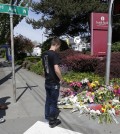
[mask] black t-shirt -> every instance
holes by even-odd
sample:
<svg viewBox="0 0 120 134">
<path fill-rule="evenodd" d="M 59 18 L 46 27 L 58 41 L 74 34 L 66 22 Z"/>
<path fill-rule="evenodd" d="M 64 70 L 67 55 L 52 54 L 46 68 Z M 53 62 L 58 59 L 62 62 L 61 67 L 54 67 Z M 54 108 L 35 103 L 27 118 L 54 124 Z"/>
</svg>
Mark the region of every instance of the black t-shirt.
<svg viewBox="0 0 120 134">
<path fill-rule="evenodd" d="M 55 72 L 54 67 L 54 65 L 59 65 L 60 64 L 60 60 L 58 55 L 55 51 L 51 50 L 48 50 L 50 51 L 45 51 L 47 52 L 43 53 L 42 58 L 44 69 L 46 81 L 46 83 L 53 83 L 58 84 L 60 80 L 59 79 Z"/>
</svg>

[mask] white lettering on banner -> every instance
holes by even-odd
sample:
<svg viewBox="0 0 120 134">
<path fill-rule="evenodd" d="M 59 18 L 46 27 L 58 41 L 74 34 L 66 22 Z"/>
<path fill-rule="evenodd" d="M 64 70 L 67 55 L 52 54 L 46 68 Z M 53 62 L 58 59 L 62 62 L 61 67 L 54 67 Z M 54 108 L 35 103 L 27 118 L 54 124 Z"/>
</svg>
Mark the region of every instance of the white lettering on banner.
<svg viewBox="0 0 120 134">
<path fill-rule="evenodd" d="M 4 9 L 4 8 L 1 4 L 0 9 Z"/>
<path fill-rule="evenodd" d="M 101 21 L 96 21 L 96 25 L 99 26 L 108 26 L 108 21 L 105 22 L 105 17 L 103 15 L 101 18 Z"/>
<path fill-rule="evenodd" d="M 96 21 L 96 24 L 100 26 L 107 26 L 108 24 L 108 22 L 100 22 Z"/>
<path fill-rule="evenodd" d="M 12 8 L 10 6 L 8 11 L 12 11 Z"/>
<path fill-rule="evenodd" d="M 24 8 L 23 13 L 26 13 L 26 10 Z"/>
<path fill-rule="evenodd" d="M 18 11 L 15 9 L 13 9 L 14 13 L 16 13 Z"/>
<path fill-rule="evenodd" d="M 105 19 L 105 17 L 103 15 L 101 18 L 101 21 L 104 21 Z"/>
</svg>

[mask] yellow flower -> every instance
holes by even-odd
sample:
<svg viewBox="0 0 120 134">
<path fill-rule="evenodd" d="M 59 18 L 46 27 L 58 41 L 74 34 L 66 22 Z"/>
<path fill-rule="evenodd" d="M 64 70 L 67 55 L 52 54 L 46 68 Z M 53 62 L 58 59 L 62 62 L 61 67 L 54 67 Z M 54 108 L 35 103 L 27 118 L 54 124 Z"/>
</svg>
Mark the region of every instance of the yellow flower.
<svg viewBox="0 0 120 134">
<path fill-rule="evenodd" d="M 103 108 L 101 109 L 103 113 L 106 112 L 106 108 L 101 107 Z"/>
<path fill-rule="evenodd" d="M 94 95 L 96 93 L 93 92 L 90 94 Z"/>
<path fill-rule="evenodd" d="M 91 87 L 95 87 L 97 86 L 93 83 L 91 83 Z"/>
<path fill-rule="evenodd" d="M 97 81 L 94 82 L 98 85 L 99 85 L 99 82 Z"/>
<path fill-rule="evenodd" d="M 102 99 L 101 95 L 100 97 L 99 95 L 99 99 Z"/>
</svg>

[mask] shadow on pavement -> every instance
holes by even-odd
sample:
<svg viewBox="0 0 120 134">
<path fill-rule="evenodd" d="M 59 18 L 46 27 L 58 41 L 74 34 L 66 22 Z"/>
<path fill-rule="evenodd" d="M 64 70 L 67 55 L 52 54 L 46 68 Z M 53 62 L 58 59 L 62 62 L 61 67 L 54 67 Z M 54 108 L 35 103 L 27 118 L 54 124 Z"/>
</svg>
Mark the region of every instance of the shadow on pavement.
<svg viewBox="0 0 120 134">
<path fill-rule="evenodd" d="M 12 74 L 12 72 L 0 80 L 0 85 L 1 85 L 9 79 L 11 78 Z M 15 73 L 21 69 L 22 67 L 23 66 L 19 66 L 16 70 L 15 68 Z"/>
<path fill-rule="evenodd" d="M 18 87 L 17 89 L 24 89 L 24 91 L 20 94 L 19 97 L 15 100 L 18 101 L 23 95 L 27 91 L 27 89 L 30 89 L 31 90 L 33 87 L 38 87 L 38 85 L 37 86 L 29 86 L 26 83 L 27 87 Z M 25 88 L 25 89 L 24 89 Z"/>
<path fill-rule="evenodd" d="M 7 67 L 11 67 L 12 66 L 11 62 L 3 61 L 1 62 L 0 63 L 0 68 Z"/>
<path fill-rule="evenodd" d="M 11 103 L 9 102 L 6 103 L 6 101 L 10 98 L 12 98 L 8 96 L 6 97 L 0 98 L 0 104 L 4 104 L 9 105 Z M 1 110 L 0 108 L 0 118 L 4 118 L 2 117 L 6 115 L 6 110 Z"/>
</svg>

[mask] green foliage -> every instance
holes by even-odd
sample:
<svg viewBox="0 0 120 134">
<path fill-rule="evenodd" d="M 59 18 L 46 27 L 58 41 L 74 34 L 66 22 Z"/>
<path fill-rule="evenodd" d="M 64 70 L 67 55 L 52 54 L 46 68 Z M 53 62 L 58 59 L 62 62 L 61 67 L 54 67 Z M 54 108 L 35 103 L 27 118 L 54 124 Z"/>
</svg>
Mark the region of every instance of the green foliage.
<svg viewBox="0 0 120 134">
<path fill-rule="evenodd" d="M 67 72 L 67 73 L 63 75 L 64 80 L 69 83 L 71 81 L 81 81 L 83 79 L 88 78 L 90 80 L 95 81 L 99 81 L 100 83 L 104 83 L 104 78 L 103 78 L 98 75 L 93 74 L 95 73 L 84 73 L 71 71 L 69 72 Z"/>
<path fill-rule="evenodd" d="M 44 73 L 43 68 L 42 61 L 41 61 L 37 62 L 37 63 L 32 65 L 30 68 L 31 71 L 37 74 L 42 75 L 43 75 L 43 71 Z"/>
<path fill-rule="evenodd" d="M 20 65 L 24 64 L 23 63 L 23 60 L 19 60 L 15 62 L 15 64 Z"/>
<path fill-rule="evenodd" d="M 78 72 L 70 71 L 65 74 L 63 74 L 63 77 L 66 82 L 69 83 L 72 81 L 81 81 L 83 79 L 88 78 L 91 82 L 94 81 L 99 81 L 99 82 L 101 85 L 105 83 L 105 81 L 104 77 L 102 77 L 94 73 L 89 72 L 91 73 L 84 73 Z M 115 83 L 116 83 L 120 84 L 120 78 L 112 78 L 110 81 L 110 82 Z"/>
<path fill-rule="evenodd" d="M 4 50 L 1 51 L 1 55 L 4 59 L 6 51 Z"/>
<path fill-rule="evenodd" d="M 27 57 L 26 56 L 25 61 L 29 61 L 33 63 L 39 62 L 41 59 L 40 57 Z"/>
<path fill-rule="evenodd" d="M 43 71 L 42 59 L 41 61 L 40 57 L 28 57 L 26 58 L 25 59 L 25 60 L 22 65 L 23 67 L 37 74 L 42 75 L 43 75 L 44 69 Z"/>
<path fill-rule="evenodd" d="M 95 92 L 94 101 L 96 105 L 96 103 L 99 104 L 103 104 L 104 102 L 108 102 L 110 100 L 114 99 L 114 93 L 106 88 L 106 90 L 104 87 L 104 90 L 99 89 Z"/>
<path fill-rule="evenodd" d="M 42 15 L 40 19 L 39 17 L 39 20 L 29 19 L 26 21 L 30 24 L 32 24 L 33 28 L 37 29 L 45 27 L 47 29 L 48 33 L 46 33 L 50 36 L 53 35 L 57 36 L 66 35 L 72 35 L 70 36 L 78 35 L 78 33 L 83 32 L 87 32 L 88 27 L 89 28 L 88 24 L 90 20 L 90 13 L 94 11 L 95 12 L 108 12 L 108 5 L 106 4 L 101 4 L 99 0 L 59 0 L 42 0 L 39 2 L 33 2 L 32 7 L 33 12 L 34 12 L 39 15 L 40 14 Z"/>
<path fill-rule="evenodd" d="M 99 121 L 97 121 L 101 124 L 103 124 L 103 122 L 107 123 L 108 124 L 113 122 L 112 118 L 110 114 L 111 113 L 105 112 L 107 113 L 104 113 L 100 115 L 99 115 L 98 119 L 99 117 Z"/>
<path fill-rule="evenodd" d="M 15 60 L 24 60 L 27 56 L 28 55 L 24 52 L 17 53 L 16 51 L 15 56 Z"/>
<path fill-rule="evenodd" d="M 112 52 L 120 52 L 120 42 L 115 42 L 114 44 L 113 42 L 112 48 Z"/>
<path fill-rule="evenodd" d="M 30 70 L 31 66 L 32 68 L 33 63 L 29 62 L 26 64 L 26 69 Z"/>
<path fill-rule="evenodd" d="M 51 46 L 51 42 L 52 38 L 50 38 L 44 42 L 42 46 L 42 53 L 43 53 L 48 50 L 49 50 L 50 46 Z M 68 49 L 68 46 L 66 42 L 62 40 L 61 41 L 60 51 L 64 51 L 64 50 Z"/>
</svg>

